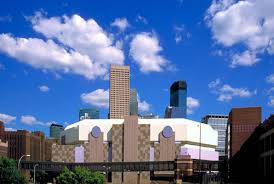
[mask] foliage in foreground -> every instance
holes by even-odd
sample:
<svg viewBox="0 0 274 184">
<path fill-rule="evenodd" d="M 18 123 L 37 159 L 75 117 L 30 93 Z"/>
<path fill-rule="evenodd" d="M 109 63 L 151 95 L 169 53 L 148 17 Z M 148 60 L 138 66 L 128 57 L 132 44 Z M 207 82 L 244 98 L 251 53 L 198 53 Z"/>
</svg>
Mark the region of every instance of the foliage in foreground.
<svg viewBox="0 0 274 184">
<path fill-rule="evenodd" d="M 27 182 L 25 178 L 20 172 L 17 168 L 17 165 L 15 160 L 7 158 L 8 157 L 0 157 L 0 183 L 16 184 L 20 183 L 21 184 L 26 184 Z"/>
<path fill-rule="evenodd" d="M 104 182 L 104 175 L 98 172 L 94 172 L 82 167 L 77 167 L 72 171 L 65 167 L 65 168 L 60 174 L 57 178 L 57 180 L 58 184 L 103 184 Z"/>
</svg>

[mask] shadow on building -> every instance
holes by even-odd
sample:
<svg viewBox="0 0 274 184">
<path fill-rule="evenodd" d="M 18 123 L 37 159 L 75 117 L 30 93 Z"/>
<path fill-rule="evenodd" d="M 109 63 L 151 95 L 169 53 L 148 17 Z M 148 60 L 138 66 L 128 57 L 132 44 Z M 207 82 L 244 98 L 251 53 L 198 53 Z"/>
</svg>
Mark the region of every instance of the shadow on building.
<svg viewBox="0 0 274 184">
<path fill-rule="evenodd" d="M 229 177 L 230 182 L 241 183 L 274 183 L 274 114 L 273 114 L 261 124 L 259 125 L 241 147 L 241 149 L 230 159 L 229 163 L 230 163 L 229 167 L 230 179 Z"/>
</svg>

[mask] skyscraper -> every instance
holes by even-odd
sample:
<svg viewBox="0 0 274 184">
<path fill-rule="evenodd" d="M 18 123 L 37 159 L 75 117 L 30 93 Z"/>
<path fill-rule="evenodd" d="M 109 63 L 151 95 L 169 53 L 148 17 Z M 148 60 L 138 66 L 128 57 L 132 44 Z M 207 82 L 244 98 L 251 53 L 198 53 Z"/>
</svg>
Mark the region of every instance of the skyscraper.
<svg viewBox="0 0 274 184">
<path fill-rule="evenodd" d="M 222 158 L 225 156 L 225 150 L 226 132 L 228 120 L 228 116 L 226 115 L 206 115 L 206 116 L 202 118 L 202 123 L 209 124 L 214 130 L 218 131 L 218 145 L 215 150 L 219 152 L 219 157 Z"/>
<path fill-rule="evenodd" d="M 138 115 L 138 105 L 137 94 L 137 90 L 135 89 L 130 89 L 130 115 Z"/>
<path fill-rule="evenodd" d="M 55 124 L 51 124 L 50 127 L 50 137 L 53 138 L 60 139 L 60 135 L 61 133 L 64 129 L 65 128 L 61 125 Z"/>
<path fill-rule="evenodd" d="M 109 96 L 110 102 L 109 111 L 109 116 L 111 119 L 115 119 L 115 118 L 119 119 L 129 115 L 130 113 L 130 107 L 129 109 L 130 103 L 130 70 L 129 66 L 121 66 L 111 65 L 110 70 L 110 89 Z"/>
<path fill-rule="evenodd" d="M 79 120 L 88 119 L 99 119 L 99 109 L 95 108 L 81 108 L 79 112 Z"/>
<path fill-rule="evenodd" d="M 165 113 L 165 118 L 186 118 L 187 102 L 187 85 L 185 81 L 176 81 L 171 85 L 170 90 L 170 106 L 167 107 Z"/>
</svg>

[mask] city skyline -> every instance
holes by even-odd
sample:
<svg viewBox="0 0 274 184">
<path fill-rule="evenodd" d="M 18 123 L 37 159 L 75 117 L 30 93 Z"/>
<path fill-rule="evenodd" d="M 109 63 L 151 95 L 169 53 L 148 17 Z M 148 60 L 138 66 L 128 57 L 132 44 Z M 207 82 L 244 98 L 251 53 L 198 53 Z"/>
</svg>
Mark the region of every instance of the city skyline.
<svg viewBox="0 0 274 184">
<path fill-rule="evenodd" d="M 274 110 L 274 65 L 271 47 L 251 38 L 257 36 L 259 40 L 264 36 L 268 36 L 270 40 L 274 38 L 265 31 L 263 35 L 252 33 L 244 35 L 240 33 L 235 37 L 224 31 L 221 35 L 217 29 L 222 23 L 218 21 L 218 12 L 225 12 L 229 15 L 228 9 L 237 3 L 232 3 L 222 8 L 212 1 L 200 2 L 193 12 L 197 2 L 185 1 L 173 1 L 169 3 L 157 2 L 146 3 L 141 1 L 130 4 L 126 2 L 115 3 L 111 2 L 96 2 L 92 6 L 85 2 L 73 2 L 57 1 L 53 4 L 35 3 L 30 2 L 30 6 L 26 7 L 24 2 L 15 2 L 21 11 L 11 11 L 14 7 L 14 1 L 10 1 L 0 8 L 0 73 L 1 93 L 0 119 L 5 120 L 5 127 L 16 129 L 41 130 L 47 133 L 49 125 L 53 122 L 66 126 L 77 121 L 79 108 L 95 107 L 100 109 L 101 118 L 107 118 L 108 109 L 109 83 L 108 78 L 109 64 L 120 64 L 130 66 L 131 74 L 131 87 L 138 91 L 138 104 L 140 112 L 158 114 L 163 118 L 166 105 L 169 104 L 169 87 L 175 80 L 185 80 L 188 84 L 188 118 L 199 121 L 207 114 L 228 114 L 231 107 L 262 106 L 263 119 L 267 118 Z M 68 40 L 72 36 L 84 40 L 83 33 L 88 33 L 92 35 L 102 36 L 99 43 L 88 42 L 80 46 L 76 39 Z M 47 29 L 49 22 L 53 26 L 59 26 L 60 30 Z M 94 29 L 79 29 L 86 25 L 92 25 Z M 24 41 L 28 41 L 29 45 L 19 48 Z M 253 21 L 247 22 L 245 26 L 254 26 Z M 101 16 L 102 11 L 108 12 L 110 6 L 112 11 Z M 230 29 L 236 31 L 240 24 Z M 268 6 L 271 1 L 267 1 L 263 5 Z M 270 19 L 265 15 L 261 15 L 266 20 Z M 61 59 L 65 59 L 68 65 L 63 63 Z M 97 64 L 93 66 L 87 63 L 93 62 Z M 254 0 L 255 8 L 259 5 Z M 149 12 L 155 5 L 154 12 Z M 103 3 L 107 3 L 109 7 L 105 7 Z M 67 33 L 62 37 L 61 32 Z M 258 16 L 253 15 L 255 21 Z M 96 48 L 92 52 L 89 48 Z M 270 31 L 274 31 L 270 26 Z"/>
</svg>

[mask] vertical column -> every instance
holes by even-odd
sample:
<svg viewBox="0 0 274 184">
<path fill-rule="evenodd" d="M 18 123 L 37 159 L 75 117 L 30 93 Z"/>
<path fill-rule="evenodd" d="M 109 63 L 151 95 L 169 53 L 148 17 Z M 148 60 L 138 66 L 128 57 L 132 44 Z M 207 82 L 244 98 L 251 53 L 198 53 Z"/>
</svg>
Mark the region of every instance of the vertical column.
<svg viewBox="0 0 274 184">
<path fill-rule="evenodd" d="M 127 116 L 126 118 L 125 116 L 124 129 L 124 138 L 123 136 L 124 142 L 124 162 L 137 162 L 138 160 L 138 132 L 139 134 L 138 127 L 138 117 L 136 116 Z M 129 171 L 130 172 L 125 171 L 127 172 L 124 172 L 124 181 L 122 181 L 126 184 L 137 184 L 137 172 L 133 172 Z"/>
<path fill-rule="evenodd" d="M 123 125 L 115 125 L 115 123 L 112 127 L 112 162 L 122 162 L 123 160 Z M 115 184 L 121 184 L 122 182 L 122 173 L 120 172 L 112 172 L 112 183 Z"/>
<path fill-rule="evenodd" d="M 138 127 L 139 132 L 138 137 L 138 161 L 150 161 L 150 125 L 148 124 L 140 124 Z M 150 172 L 140 172 L 139 174 L 138 172 L 139 183 L 142 184 L 150 184 Z"/>
<path fill-rule="evenodd" d="M 166 126 L 163 130 L 159 135 L 160 145 L 160 161 L 171 161 L 175 159 L 175 134 L 170 126 Z"/>
<path fill-rule="evenodd" d="M 88 158 L 89 162 L 103 162 L 104 160 L 103 143 L 103 134 L 98 126 L 94 126 L 96 127 L 93 127 L 90 134 L 89 135 L 89 147 L 88 145 L 89 153 Z"/>
<path fill-rule="evenodd" d="M 175 175 L 174 175 L 176 182 L 176 184 L 182 184 L 182 177 L 185 176 L 192 176 L 193 174 L 193 161 L 189 155 L 187 156 L 180 156 L 175 159 Z"/>
</svg>

